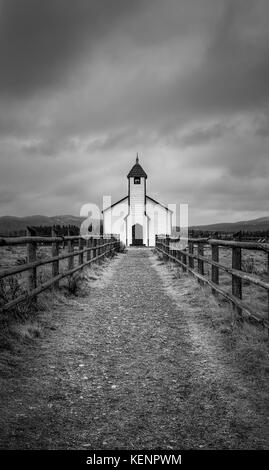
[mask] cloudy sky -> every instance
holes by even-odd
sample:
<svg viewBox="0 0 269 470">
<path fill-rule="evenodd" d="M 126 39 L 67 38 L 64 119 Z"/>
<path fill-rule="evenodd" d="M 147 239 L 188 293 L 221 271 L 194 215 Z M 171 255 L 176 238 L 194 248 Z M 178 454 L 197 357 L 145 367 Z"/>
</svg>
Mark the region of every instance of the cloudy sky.
<svg viewBox="0 0 269 470">
<path fill-rule="evenodd" d="M 103 194 L 111 194 L 113 202 L 127 194 L 126 176 L 139 152 L 141 164 L 148 174 L 148 193 L 164 203 L 190 203 L 190 224 L 243 220 L 268 215 L 269 177 L 269 0 L 0 0 L 0 215 L 67 214 L 79 215 L 81 204 L 91 202 L 100 203 Z"/>
</svg>

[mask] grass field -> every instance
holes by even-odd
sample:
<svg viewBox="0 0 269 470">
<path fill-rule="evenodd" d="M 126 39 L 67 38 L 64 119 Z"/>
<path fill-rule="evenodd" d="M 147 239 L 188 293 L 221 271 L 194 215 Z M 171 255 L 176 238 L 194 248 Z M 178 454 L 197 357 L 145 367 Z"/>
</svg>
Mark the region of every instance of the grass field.
<svg viewBox="0 0 269 470">
<path fill-rule="evenodd" d="M 0 351 L 13 354 L 25 344 L 42 335 L 44 328 L 44 317 L 48 325 L 51 313 L 55 307 L 70 300 L 71 304 L 78 297 L 84 297 L 83 287 L 86 281 L 92 280 L 96 280 L 99 276 L 107 267 L 109 260 L 106 259 L 91 265 L 84 270 L 76 272 L 72 277 L 62 279 L 60 285 L 60 290 L 51 288 L 41 293 L 38 297 L 36 303 L 30 300 L 19 304 L 13 308 L 4 313 L 0 314 Z M 5 303 L 27 292 L 27 271 L 14 276 L 10 276 L 0 281 L 0 305 Z M 6 268 L 26 263 L 26 248 L 22 246 L 16 247 L 10 247 L 0 248 L 0 270 Z M 43 283 L 51 278 L 52 265 L 43 265 L 37 270 L 38 284 Z M 39 247 L 37 254 L 37 258 L 42 259 L 51 257 L 50 247 Z M 69 260 L 60 260 L 60 273 L 68 269 L 67 264 Z M 78 265 L 78 255 L 74 259 L 74 266 Z M 59 251 L 62 255 L 67 249 L 63 249 Z"/>
<path fill-rule="evenodd" d="M 10 267 L 25 264 L 27 260 L 26 246 L 19 246 L 5 247 L 0 247 L 0 270 Z M 27 280 L 28 272 L 26 271 L 15 276 L 12 276 L 13 280 L 9 277 L 5 278 L 2 284 L 2 290 L 5 289 L 8 300 L 11 300 L 15 296 L 13 291 L 17 289 L 22 294 L 27 288 Z M 37 279 L 38 285 L 45 282 L 51 278 L 52 274 L 52 263 L 47 265 L 44 265 L 37 268 Z M 37 251 L 37 260 L 45 259 L 51 257 L 51 247 L 47 246 L 38 246 Z M 66 271 L 68 268 L 68 258 L 60 261 L 59 269 L 60 273 Z M 67 247 L 60 247 L 60 254 L 67 253 Z M 74 256 L 74 267 L 78 265 L 78 256 Z M 60 285 L 64 285 L 68 283 L 68 279 L 63 279 Z M 79 249 L 75 246 L 74 250 L 75 252 Z M 0 298 L 1 296 L 1 288 L 0 290 Z M 0 303 L 1 305 L 1 298 Z"/>
<path fill-rule="evenodd" d="M 269 282 L 269 278 L 267 260 L 267 253 L 261 251 L 251 250 L 242 250 L 242 271 L 259 278 L 266 282 Z M 244 302 L 253 312 L 258 313 L 266 317 L 268 316 L 268 294 L 266 290 L 247 281 L 243 280 L 242 284 L 243 300 Z M 227 292 L 231 294 L 232 292 L 232 276 L 225 271 L 219 270 L 219 282 L 221 287 Z M 220 263 L 225 266 L 232 267 L 232 250 L 225 247 L 220 247 L 219 250 Z M 211 276 L 211 266 L 205 262 L 205 273 L 207 276 Z M 205 257 L 211 259 L 211 249 L 209 247 L 205 249 Z"/>
<path fill-rule="evenodd" d="M 85 272 L 78 272 L 74 276 L 62 279 L 60 285 L 61 288 L 59 292 L 53 288 L 44 292 L 39 295 L 36 304 L 31 300 L 19 304 L 7 312 L 0 315 L 0 349 L 12 349 L 17 342 L 23 342 L 40 335 L 40 324 L 38 320 L 38 314 L 44 311 L 48 312 L 55 299 L 61 301 L 61 296 L 72 295 L 77 295 L 81 286 L 81 282 L 85 276 Z M 27 278 L 30 273 L 26 271 L 0 280 L 0 306 L 18 297 L 27 293 Z M 10 267 L 25 264 L 27 260 L 26 246 L 18 246 L 8 247 L 0 247 L 0 270 Z M 37 267 L 37 286 L 49 280 L 52 276 L 52 264 Z M 51 247 L 47 246 L 38 246 L 37 251 L 37 259 L 51 258 Z M 59 271 L 62 272 L 68 270 L 68 259 L 60 260 Z M 60 254 L 67 253 L 67 248 L 61 247 Z M 77 266 L 79 257 L 77 255 L 74 259 L 74 266 Z M 89 272 L 96 270 L 95 265 Z M 78 251 L 78 246 L 73 249 Z"/>
<path fill-rule="evenodd" d="M 268 264 L 268 254 L 262 251 L 250 250 L 242 250 L 242 270 L 269 283 Z M 258 313 L 266 317 L 268 316 L 268 294 L 266 290 L 247 281 L 243 281 L 243 301 L 253 312 Z M 26 246 L 15 246 L 13 247 L 0 247 L 0 270 L 5 268 L 22 264 L 26 262 Z M 1 290 L 5 290 L 6 300 L 11 300 L 17 293 L 21 293 L 25 291 L 27 287 L 27 272 L 25 272 L 13 277 L 12 281 L 7 277 L 1 285 L 0 294 L 1 297 Z M 232 289 L 231 275 L 219 269 L 219 282 L 221 287 L 230 294 Z M 226 266 L 232 267 L 232 250 L 225 247 L 219 247 L 220 263 Z M 39 284 L 48 280 L 51 276 L 52 265 L 45 265 L 37 269 L 38 282 Z M 37 259 L 43 259 L 51 256 L 51 247 L 45 246 L 38 246 L 37 255 Z M 60 272 L 67 270 L 68 260 L 60 260 Z M 211 265 L 204 263 L 205 276 L 211 277 Z M 211 247 L 205 247 L 204 257 L 211 259 Z M 67 248 L 61 246 L 60 250 L 60 254 L 66 253 Z M 68 279 L 61 280 L 63 286 L 68 284 Z M 78 265 L 78 255 L 74 259 L 74 265 Z M 195 259 L 195 268 L 197 268 L 197 262 Z M 79 249 L 76 246 L 75 250 Z"/>
<path fill-rule="evenodd" d="M 242 272 L 246 273 L 256 279 L 261 280 L 269 284 L 269 262 L 268 253 L 258 250 L 254 250 L 242 249 Z M 247 280 L 242 280 L 242 299 L 244 304 L 250 311 L 263 317 L 268 319 L 268 303 L 269 299 L 267 289 L 256 285 Z M 219 268 L 219 285 L 221 289 L 229 294 L 232 294 L 232 275 Z M 225 267 L 232 268 L 232 249 L 229 247 L 223 247 L 219 246 L 219 263 Z M 212 268 L 210 263 L 204 262 L 204 276 L 211 280 L 211 276 Z M 211 246 L 204 245 L 204 252 L 203 257 L 211 261 L 212 259 Z M 194 259 L 194 270 L 198 273 L 198 260 Z M 198 256 L 198 248 L 196 244 L 194 247 L 194 255 Z M 223 298 L 225 302 L 227 301 Z"/>
</svg>

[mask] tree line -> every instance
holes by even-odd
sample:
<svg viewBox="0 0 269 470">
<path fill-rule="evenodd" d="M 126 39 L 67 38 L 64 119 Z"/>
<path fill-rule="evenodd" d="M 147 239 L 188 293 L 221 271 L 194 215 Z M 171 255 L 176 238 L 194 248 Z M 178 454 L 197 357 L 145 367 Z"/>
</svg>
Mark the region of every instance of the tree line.
<svg viewBox="0 0 269 470">
<path fill-rule="evenodd" d="M 30 233 L 34 236 L 39 236 L 48 237 L 52 236 L 52 230 L 54 229 L 58 236 L 68 236 L 68 234 L 71 236 L 78 236 L 80 233 L 80 226 L 74 225 L 61 225 L 57 224 L 53 226 L 47 225 L 33 226 L 29 227 Z M 0 233 L 0 236 L 5 237 L 23 237 L 27 235 L 27 229 L 14 230 L 3 233 Z M 100 234 L 103 235 L 103 225 L 101 222 L 100 229 Z M 89 230 L 91 230 L 91 226 L 89 226 Z"/>
</svg>

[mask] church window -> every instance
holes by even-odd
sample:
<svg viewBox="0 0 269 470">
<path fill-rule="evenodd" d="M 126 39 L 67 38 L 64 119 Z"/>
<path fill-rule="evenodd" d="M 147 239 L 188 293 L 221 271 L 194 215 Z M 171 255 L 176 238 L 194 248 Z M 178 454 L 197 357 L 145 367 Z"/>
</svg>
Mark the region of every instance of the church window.
<svg viewBox="0 0 269 470">
<path fill-rule="evenodd" d="M 140 184 L 140 177 L 135 177 L 134 180 L 134 184 Z"/>
</svg>

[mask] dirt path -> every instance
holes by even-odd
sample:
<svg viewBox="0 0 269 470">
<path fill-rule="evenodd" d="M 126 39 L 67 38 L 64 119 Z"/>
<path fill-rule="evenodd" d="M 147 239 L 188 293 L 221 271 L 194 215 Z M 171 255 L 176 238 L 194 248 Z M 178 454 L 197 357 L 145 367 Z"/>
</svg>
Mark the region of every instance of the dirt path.
<svg viewBox="0 0 269 470">
<path fill-rule="evenodd" d="M 263 408 L 249 400 L 249 385 L 240 374 L 235 364 L 230 364 L 224 359 L 223 351 L 214 345 L 199 326 L 194 316 L 184 314 L 184 305 L 165 283 L 165 276 L 150 251 L 138 249 L 117 257 L 102 278 L 96 281 L 89 281 L 84 297 L 68 300 L 58 305 L 46 334 L 24 350 L 23 355 L 19 358 L 14 376 L 5 378 L 2 384 L 0 447 L 16 449 L 122 449 L 251 448 L 266 448 L 268 441 L 268 421 Z"/>
</svg>

